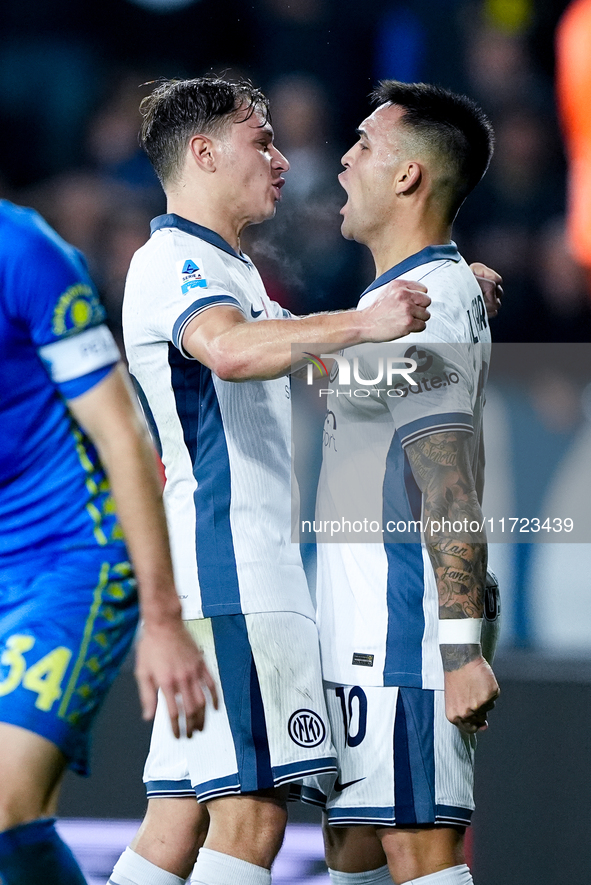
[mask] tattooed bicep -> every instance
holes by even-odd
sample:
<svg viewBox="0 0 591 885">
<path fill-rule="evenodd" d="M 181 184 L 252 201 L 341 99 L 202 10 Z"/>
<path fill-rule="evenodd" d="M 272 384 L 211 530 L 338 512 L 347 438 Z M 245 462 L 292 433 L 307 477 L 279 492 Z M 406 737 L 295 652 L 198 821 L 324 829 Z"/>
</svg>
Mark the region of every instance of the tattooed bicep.
<svg viewBox="0 0 591 885">
<path fill-rule="evenodd" d="M 447 485 L 450 480 L 468 480 L 471 476 L 467 454 L 467 447 L 471 434 L 458 431 L 450 431 L 431 434 L 408 445 L 405 450 L 412 468 L 416 481 L 423 492 L 434 483 L 443 482 Z M 464 476 L 467 469 L 469 476 Z"/>
</svg>

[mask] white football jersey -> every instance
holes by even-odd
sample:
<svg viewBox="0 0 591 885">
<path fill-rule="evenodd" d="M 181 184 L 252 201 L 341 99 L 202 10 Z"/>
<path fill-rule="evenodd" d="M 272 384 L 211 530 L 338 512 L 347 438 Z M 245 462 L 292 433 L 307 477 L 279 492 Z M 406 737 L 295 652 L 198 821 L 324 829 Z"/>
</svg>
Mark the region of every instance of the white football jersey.
<svg viewBox="0 0 591 885">
<path fill-rule="evenodd" d="M 256 268 L 246 256 L 236 253 L 217 233 L 174 215 L 164 215 L 152 221 L 152 236 L 132 259 L 126 285 L 123 312 L 124 335 L 130 370 L 137 383 L 142 403 L 158 442 L 166 474 L 164 498 L 171 540 L 175 576 L 185 619 L 269 611 L 292 611 L 313 618 L 314 614 L 297 545 L 291 542 L 291 437 L 290 384 L 287 376 L 267 381 L 225 382 L 182 350 L 182 335 L 188 323 L 203 310 L 226 305 L 237 307 L 251 323 L 290 315 L 269 299 Z"/>
<path fill-rule="evenodd" d="M 386 283 L 398 277 L 425 282 L 431 302 L 427 329 L 385 345 L 373 344 L 347 348 L 343 353 L 351 367 L 353 380 L 344 386 L 339 375 L 331 381 L 326 422 L 315 526 L 318 543 L 317 618 L 320 632 L 324 678 L 334 683 L 354 685 L 390 685 L 443 689 L 443 673 L 438 644 L 438 598 L 434 573 L 421 534 L 422 498 L 404 448 L 421 437 L 450 430 L 471 432 L 474 476 L 477 472 L 484 389 L 490 356 L 490 335 L 482 293 L 472 273 L 453 245 L 426 248 L 381 276 L 362 296 L 357 309 L 368 307 Z M 388 379 L 387 368 L 393 355 L 417 364 L 410 378 L 395 373 Z M 356 535 L 356 525 L 372 529 Z M 336 534 L 330 527 L 343 526 Z"/>
</svg>

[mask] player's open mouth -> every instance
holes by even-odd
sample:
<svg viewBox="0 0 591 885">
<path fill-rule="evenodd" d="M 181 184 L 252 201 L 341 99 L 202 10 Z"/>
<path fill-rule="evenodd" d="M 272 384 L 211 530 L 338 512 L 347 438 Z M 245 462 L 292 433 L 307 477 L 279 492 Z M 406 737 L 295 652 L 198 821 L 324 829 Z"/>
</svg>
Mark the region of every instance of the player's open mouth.
<svg viewBox="0 0 591 885">
<path fill-rule="evenodd" d="M 275 194 L 275 198 L 278 202 L 281 198 L 281 192 L 280 194 L 281 189 L 285 183 L 285 179 L 280 179 L 272 184 L 272 188 Z"/>
<path fill-rule="evenodd" d="M 349 199 L 349 195 L 345 185 L 343 181 L 343 177 L 347 170 L 342 172 L 337 176 L 340 186 L 346 191 L 347 199 L 340 211 L 342 215 L 348 203 Z"/>
</svg>

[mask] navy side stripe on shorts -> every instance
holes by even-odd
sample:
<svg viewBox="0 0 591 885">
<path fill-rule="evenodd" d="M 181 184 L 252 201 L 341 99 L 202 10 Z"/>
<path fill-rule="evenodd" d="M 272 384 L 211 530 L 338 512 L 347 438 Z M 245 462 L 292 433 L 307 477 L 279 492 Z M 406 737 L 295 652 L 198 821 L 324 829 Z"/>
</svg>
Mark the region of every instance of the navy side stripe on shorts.
<svg viewBox="0 0 591 885">
<path fill-rule="evenodd" d="M 239 768 L 238 776 L 241 792 L 272 788 L 274 784 L 263 704 L 258 677 L 250 645 L 245 618 L 241 615 L 216 617 L 211 620 L 222 690 L 232 731 Z"/>
<path fill-rule="evenodd" d="M 401 687 L 398 695 L 394 733 L 394 758 L 395 818 L 398 825 L 407 825 L 433 822 L 435 818 L 435 765 L 434 742 L 434 691 Z"/>
</svg>

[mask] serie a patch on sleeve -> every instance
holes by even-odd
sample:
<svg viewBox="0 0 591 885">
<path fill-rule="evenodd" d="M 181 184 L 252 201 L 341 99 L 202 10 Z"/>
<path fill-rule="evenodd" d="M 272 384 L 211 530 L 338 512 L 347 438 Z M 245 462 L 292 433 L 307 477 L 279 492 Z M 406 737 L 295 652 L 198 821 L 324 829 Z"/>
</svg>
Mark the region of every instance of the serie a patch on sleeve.
<svg viewBox="0 0 591 885">
<path fill-rule="evenodd" d="M 182 259 L 176 263 L 180 278 L 181 288 L 182 295 L 185 295 L 195 288 L 207 288 L 207 281 L 204 277 L 202 271 L 196 261 L 189 259 Z"/>
</svg>

